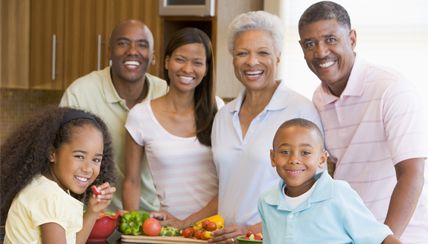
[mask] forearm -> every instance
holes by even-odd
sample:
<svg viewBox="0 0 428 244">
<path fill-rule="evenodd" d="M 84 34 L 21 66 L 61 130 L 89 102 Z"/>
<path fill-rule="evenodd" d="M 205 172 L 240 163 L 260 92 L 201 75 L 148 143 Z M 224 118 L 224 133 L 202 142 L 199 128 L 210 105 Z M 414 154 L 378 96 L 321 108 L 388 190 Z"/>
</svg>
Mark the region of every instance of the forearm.
<svg viewBox="0 0 428 244">
<path fill-rule="evenodd" d="M 122 201 L 124 210 L 139 210 L 141 186 L 139 180 L 140 179 L 125 179 L 123 183 Z"/>
<path fill-rule="evenodd" d="M 200 220 L 205 218 L 216 214 L 218 209 L 218 195 L 216 195 L 206 206 L 199 211 L 189 216 L 185 219 L 183 220 L 184 224 L 184 228 L 185 227 L 189 226 Z"/>
<path fill-rule="evenodd" d="M 400 237 L 404 231 L 413 215 L 415 209 L 423 187 L 424 181 L 423 171 L 424 167 L 424 163 L 419 161 L 416 159 L 411 159 L 398 164 L 404 164 L 404 162 L 408 162 L 408 164 L 419 164 L 418 167 L 414 167 L 413 170 L 401 169 L 397 166 L 397 183 L 392 194 L 385 222 L 391 229 L 395 236 Z"/>
<path fill-rule="evenodd" d="M 76 243 L 79 244 L 84 244 L 86 243 L 88 238 L 97 219 L 99 214 L 97 213 L 86 211 L 83 216 L 83 225 L 82 230 L 77 233 Z"/>
</svg>

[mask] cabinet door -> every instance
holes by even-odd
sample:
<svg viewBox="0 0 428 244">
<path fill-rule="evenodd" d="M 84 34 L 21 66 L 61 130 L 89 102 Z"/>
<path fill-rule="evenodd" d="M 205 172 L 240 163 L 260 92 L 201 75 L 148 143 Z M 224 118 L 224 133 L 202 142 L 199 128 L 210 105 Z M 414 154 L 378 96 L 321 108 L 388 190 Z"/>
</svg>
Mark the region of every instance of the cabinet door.
<svg viewBox="0 0 428 244">
<path fill-rule="evenodd" d="M 64 89 L 72 82 L 79 77 L 95 70 L 102 69 L 106 63 L 102 61 L 106 54 L 104 50 L 106 36 L 105 25 L 105 15 L 106 7 L 105 0 L 67 0 L 65 4 L 65 20 L 64 71 Z"/>
<path fill-rule="evenodd" d="M 30 0 L 1 0 L 0 3 L 0 30 L 2 38 L 0 38 L 0 88 L 28 88 L 29 86 L 28 80 L 29 74 L 29 27 L 30 21 L 29 17 L 30 7 Z"/>
<path fill-rule="evenodd" d="M 63 62 L 64 56 L 63 50 L 64 42 L 64 0 L 32 0 L 30 8 L 30 83 L 30 88 L 41 89 L 50 89 L 59 90 L 63 88 L 63 78 L 64 66 Z"/>
</svg>

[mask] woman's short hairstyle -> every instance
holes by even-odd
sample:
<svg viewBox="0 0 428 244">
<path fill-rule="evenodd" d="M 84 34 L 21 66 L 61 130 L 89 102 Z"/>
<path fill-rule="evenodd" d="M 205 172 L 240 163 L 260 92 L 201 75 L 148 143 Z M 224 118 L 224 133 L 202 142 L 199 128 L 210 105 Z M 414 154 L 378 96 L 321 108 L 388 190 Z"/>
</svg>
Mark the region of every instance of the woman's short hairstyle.
<svg viewBox="0 0 428 244">
<path fill-rule="evenodd" d="M 274 49 L 280 53 L 282 49 L 284 36 L 283 31 L 283 25 L 281 19 L 277 16 L 272 14 L 265 11 L 251 11 L 238 15 L 240 16 L 235 17 L 229 25 L 228 44 L 228 50 L 232 55 L 234 48 L 234 42 L 237 37 L 240 33 L 252 30 L 260 30 L 265 31 L 271 34 L 274 44 Z"/>
</svg>

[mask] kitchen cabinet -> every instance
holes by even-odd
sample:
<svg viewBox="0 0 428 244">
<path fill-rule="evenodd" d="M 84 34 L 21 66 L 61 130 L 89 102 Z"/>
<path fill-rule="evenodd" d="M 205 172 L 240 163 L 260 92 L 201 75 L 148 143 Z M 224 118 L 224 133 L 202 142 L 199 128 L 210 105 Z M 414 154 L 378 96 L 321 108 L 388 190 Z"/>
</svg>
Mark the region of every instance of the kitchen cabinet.
<svg viewBox="0 0 428 244">
<path fill-rule="evenodd" d="M 101 69 L 109 64 L 108 42 L 112 29 L 121 21 L 132 18 L 139 19 L 146 23 L 150 28 L 155 36 L 160 36 L 158 10 L 158 0 L 152 0 L 27 0 L 2 0 L 1 34 L 10 37 L 15 37 L 18 42 L 8 39 L 1 44 L 2 60 L 0 64 L 1 80 L 1 88 L 41 89 L 46 90 L 63 90 L 75 79 L 94 70 Z M 160 66 L 154 66 L 148 71 L 155 74 L 159 73 Z M 155 46 L 155 53 L 159 53 L 159 46 Z M 9 15 L 4 15 L 5 9 L 8 10 Z M 15 60 L 18 53 L 20 60 Z M 15 46 L 21 42 L 25 45 Z M 23 26 L 27 28 L 16 28 Z M 21 65 L 17 64 L 21 61 Z"/>
</svg>

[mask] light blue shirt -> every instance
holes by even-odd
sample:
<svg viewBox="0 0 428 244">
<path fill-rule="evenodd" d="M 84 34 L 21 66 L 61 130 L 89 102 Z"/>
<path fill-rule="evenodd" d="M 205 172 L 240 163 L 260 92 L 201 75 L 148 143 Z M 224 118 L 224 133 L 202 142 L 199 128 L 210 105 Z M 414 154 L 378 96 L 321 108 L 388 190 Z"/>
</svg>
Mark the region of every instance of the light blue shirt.
<svg viewBox="0 0 428 244">
<path fill-rule="evenodd" d="M 280 125 L 287 120 L 295 118 L 304 118 L 314 122 L 322 129 L 320 120 L 317 112 L 311 101 L 299 94 L 286 87 L 285 82 L 281 82 L 274 93 L 269 103 L 260 114 L 253 119 L 244 138 L 243 139 L 239 118 L 239 113 L 245 94 L 245 90 L 234 100 L 224 106 L 217 114 L 214 121 L 212 132 L 212 149 L 219 180 L 219 213 L 224 217 L 226 226 L 235 223 L 245 226 L 251 225 L 261 222 L 257 207 L 257 201 L 261 193 L 274 187 L 280 179 L 271 165 L 269 151 L 272 147 L 273 136 Z"/>
<path fill-rule="evenodd" d="M 285 200 L 285 196 L 282 190 L 285 183 L 281 182 L 278 187 L 263 194 L 259 201 L 258 209 L 263 220 L 263 243 L 267 244 L 288 243 L 286 244 L 317 243 L 341 244 L 345 243 L 380 244 L 387 236 L 393 234 L 389 227 L 377 221 L 374 216 L 368 209 L 355 191 L 345 181 L 333 180 L 325 169 L 324 172 L 317 175 L 318 181 L 312 194 L 307 200 L 292 210 Z"/>
</svg>

